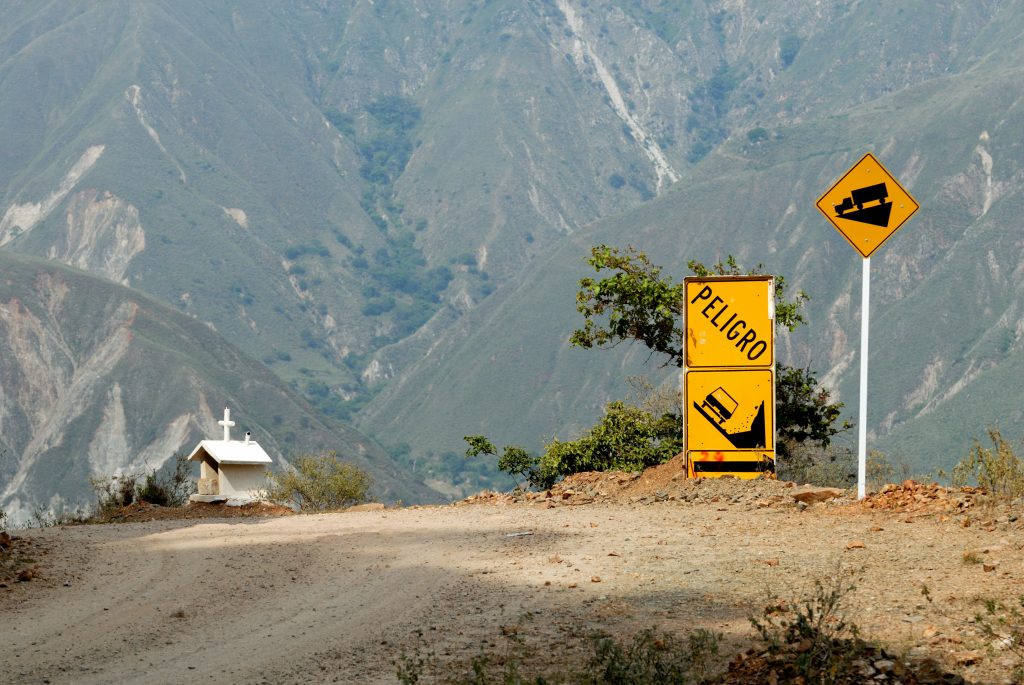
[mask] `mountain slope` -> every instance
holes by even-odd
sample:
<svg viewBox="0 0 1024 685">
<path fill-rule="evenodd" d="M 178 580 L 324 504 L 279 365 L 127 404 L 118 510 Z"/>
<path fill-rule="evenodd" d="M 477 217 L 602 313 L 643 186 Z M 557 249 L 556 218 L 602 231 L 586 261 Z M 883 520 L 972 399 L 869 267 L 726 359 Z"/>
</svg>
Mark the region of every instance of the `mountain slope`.
<svg viewBox="0 0 1024 685">
<path fill-rule="evenodd" d="M 655 185 L 643 152 L 624 132 L 614 111 L 597 105 L 605 90 L 584 83 L 549 38 L 565 20 L 552 7 L 403 4 L 240 3 L 211 10 L 202 2 L 107 3 L 88 7 L 57 1 L 9 5 L 0 17 L 0 122 L 14 140 L 0 161 L 0 243 L 11 249 L 56 259 L 140 288 L 214 324 L 317 400 L 325 382 L 337 410 L 409 362 L 409 353 L 433 342 L 439 330 L 482 299 L 548 243 L 581 225 L 651 195 Z M 587 155 L 587 164 L 570 163 L 548 142 L 553 135 Z M 630 186 L 609 188 L 608 174 L 630 168 Z M 531 110 L 517 107 L 544 88 L 552 94 Z M 534 80 L 554 67 L 550 83 Z M 407 340 L 379 358 L 373 353 Z M 436 322 L 413 339 L 432 316 Z"/>
<path fill-rule="evenodd" d="M 457 450 L 463 434 L 481 432 L 534 446 L 556 433 L 564 435 L 592 422 L 603 402 L 627 394 L 622 377 L 641 369 L 647 350 L 636 348 L 586 352 L 568 349 L 566 340 L 580 319 L 573 306 L 577 280 L 585 274 L 588 247 L 595 244 L 635 245 L 680 278 L 689 258 L 710 262 L 733 253 L 745 266 L 761 263 L 811 295 L 809 326 L 783 338 L 779 358 L 816 369 L 849 405 L 856 406 L 860 259 L 813 207 L 818 196 L 867 150 L 874 150 L 923 207 L 873 260 L 871 375 L 869 421 L 872 444 L 924 471 L 947 467 L 966 452 L 972 438 L 996 421 L 1014 434 L 1024 431 L 1011 380 L 1021 360 L 1023 319 L 1019 310 L 1019 209 L 1024 199 L 1024 150 L 1015 132 L 1024 129 L 1021 97 L 1014 85 L 1021 78 L 1018 17 L 999 13 L 962 51 L 981 57 L 959 64 L 960 73 L 935 78 L 847 109 L 841 116 L 825 116 L 765 131 L 764 137 L 735 136 L 668 191 L 643 207 L 579 231 L 524 274 L 520 287 L 471 321 L 371 404 L 361 424 L 376 434 L 416 435 L 423 448 L 439 453 Z M 647 370 L 664 378 L 654 359 Z"/>
<path fill-rule="evenodd" d="M 0 465 L 5 484 L 0 503 L 15 519 L 24 519 L 37 507 L 74 507 L 90 500 L 88 478 L 158 468 L 178 453 L 189 451 L 199 439 L 220 434 L 216 423 L 225 405 L 232 408 L 240 430 L 249 430 L 281 467 L 283 458 L 308 450 L 332 449 L 372 472 L 376 494 L 387 499 L 424 499 L 430 492 L 404 475 L 381 449 L 353 429 L 322 419 L 263 366 L 236 349 L 205 325 L 139 293 L 51 262 L 19 256 L 0 250 L 0 343 L 5 351 L 0 363 Z"/>
</svg>

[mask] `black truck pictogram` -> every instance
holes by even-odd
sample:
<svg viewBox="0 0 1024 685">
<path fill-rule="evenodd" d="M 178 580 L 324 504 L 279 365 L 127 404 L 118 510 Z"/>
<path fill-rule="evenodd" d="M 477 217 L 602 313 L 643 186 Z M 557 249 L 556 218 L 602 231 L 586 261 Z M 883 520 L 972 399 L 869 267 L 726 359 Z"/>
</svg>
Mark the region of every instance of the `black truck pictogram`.
<svg viewBox="0 0 1024 685">
<path fill-rule="evenodd" d="M 738 405 L 735 399 L 721 387 L 708 394 L 703 402 L 703 406 L 711 411 L 717 417 L 720 424 L 731 418 Z"/>
<path fill-rule="evenodd" d="M 739 404 L 724 388 L 720 387 L 708 394 L 700 404 L 694 400 L 693 407 L 737 450 L 756 449 L 765 449 L 768 439 L 768 433 L 766 429 L 765 403 L 761 401 L 747 429 L 727 430 L 723 424 L 734 416 Z"/>
<path fill-rule="evenodd" d="M 885 183 L 880 183 L 852 190 L 850 196 L 843 199 L 841 203 L 834 206 L 837 218 L 884 227 L 888 226 L 892 206 L 892 202 L 887 202 L 888 190 Z M 865 208 L 865 204 L 874 202 L 878 204 L 870 204 Z"/>
<path fill-rule="evenodd" d="M 881 183 L 870 186 L 853 190 L 850 197 L 844 198 L 843 202 L 835 207 L 838 216 L 843 216 L 844 212 L 852 209 L 855 204 L 858 210 L 862 210 L 864 204 L 874 201 L 884 204 L 888 196 L 887 188 L 885 183 Z"/>
</svg>

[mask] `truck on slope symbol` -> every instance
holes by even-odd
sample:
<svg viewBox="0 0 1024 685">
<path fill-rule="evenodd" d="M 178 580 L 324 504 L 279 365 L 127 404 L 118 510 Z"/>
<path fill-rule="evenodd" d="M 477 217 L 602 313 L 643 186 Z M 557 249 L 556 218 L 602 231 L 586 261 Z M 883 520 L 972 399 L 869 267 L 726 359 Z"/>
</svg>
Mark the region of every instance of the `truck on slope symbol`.
<svg viewBox="0 0 1024 685">
<path fill-rule="evenodd" d="M 855 204 L 858 210 L 863 209 L 863 204 L 873 201 L 877 201 L 883 205 L 888 196 L 887 188 L 885 182 L 862 188 L 854 189 L 851 193 L 851 197 L 844 198 L 843 202 L 835 207 L 838 216 L 843 216 L 844 212 L 852 209 Z"/>
<path fill-rule="evenodd" d="M 720 387 L 707 395 L 703 402 L 703 407 L 707 408 L 717 417 L 720 425 L 732 417 L 735 411 L 738 406 L 738 402 L 721 387 Z"/>
</svg>

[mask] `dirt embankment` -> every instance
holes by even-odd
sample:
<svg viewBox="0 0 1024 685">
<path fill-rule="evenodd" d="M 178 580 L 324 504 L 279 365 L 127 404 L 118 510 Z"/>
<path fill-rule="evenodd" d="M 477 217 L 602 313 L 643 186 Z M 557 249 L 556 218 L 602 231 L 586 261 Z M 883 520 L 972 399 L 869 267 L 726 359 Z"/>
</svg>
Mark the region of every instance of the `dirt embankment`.
<svg viewBox="0 0 1024 685">
<path fill-rule="evenodd" d="M 595 629 L 622 636 L 650 627 L 685 634 L 702 627 L 722 633 L 726 655 L 751 647 L 750 617 L 778 598 L 807 597 L 816 581 L 840 573 L 853 577 L 856 588 L 847 597 L 847 614 L 867 636 L 903 658 L 930 656 L 975 682 L 1006 682 L 1015 656 L 983 636 L 972 620 L 989 598 L 1009 603 L 1024 593 L 1024 528 L 1012 509 L 986 509 L 975 502 L 976 494 L 905 483 L 860 504 L 846 494 L 820 503 L 800 503 L 793 495 L 809 489 L 770 481 L 685 481 L 667 466 L 644 474 L 580 474 L 549 493 L 517 497 L 484 495 L 453 506 L 297 516 L 162 520 L 24 531 L 38 549 L 35 578 L 0 589 L 0 681 L 33 683 L 182 682 L 396 682 L 394 660 L 418 647 L 434 653 L 441 671 L 456 672 L 478 653 L 504 653 L 511 634 L 537 659 L 584 659 L 590 649 L 586 636 Z"/>
</svg>

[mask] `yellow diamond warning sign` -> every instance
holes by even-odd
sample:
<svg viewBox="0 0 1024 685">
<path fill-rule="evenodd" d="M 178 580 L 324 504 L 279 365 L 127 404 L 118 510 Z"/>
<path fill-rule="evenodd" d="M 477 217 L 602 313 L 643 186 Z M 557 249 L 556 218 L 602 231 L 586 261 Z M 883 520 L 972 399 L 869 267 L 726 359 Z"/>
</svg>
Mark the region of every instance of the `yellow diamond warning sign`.
<svg viewBox="0 0 1024 685">
<path fill-rule="evenodd" d="M 864 258 L 868 258 L 917 211 L 919 205 L 873 155 L 868 153 L 823 195 L 815 205 L 833 225 Z"/>
<path fill-rule="evenodd" d="M 686 368 L 717 367 L 772 367 L 774 363 L 774 283 L 772 277 L 713 277 L 685 279 L 685 292 Z"/>
<path fill-rule="evenodd" d="M 686 449 L 690 452 L 746 451 L 757 450 L 774 451 L 774 398 L 773 371 L 769 369 L 729 369 L 725 370 L 701 370 L 687 371 L 685 377 Z"/>
</svg>

